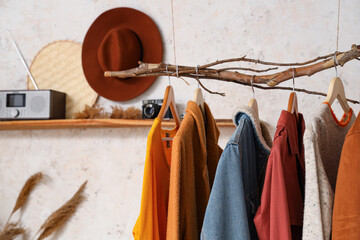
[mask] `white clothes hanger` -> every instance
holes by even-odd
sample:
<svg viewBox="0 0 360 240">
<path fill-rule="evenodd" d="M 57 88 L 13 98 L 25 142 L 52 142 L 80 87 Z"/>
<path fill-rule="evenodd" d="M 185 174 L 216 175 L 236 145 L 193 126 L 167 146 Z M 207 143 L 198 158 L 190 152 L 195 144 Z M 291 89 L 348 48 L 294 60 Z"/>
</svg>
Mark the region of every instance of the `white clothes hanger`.
<svg viewBox="0 0 360 240">
<path fill-rule="evenodd" d="M 334 55 L 334 62 L 336 74 L 336 77 L 332 79 L 329 85 L 328 92 L 325 102 L 326 102 L 331 106 L 336 98 L 339 102 L 343 110 L 347 117 L 349 114 L 351 109 L 347 102 L 346 96 L 345 93 L 344 86 L 341 79 L 337 76 L 337 67 L 338 63 L 336 57 L 336 52 Z"/>
<path fill-rule="evenodd" d="M 200 88 L 197 88 L 194 93 L 193 100 L 196 104 L 198 104 L 200 108 L 203 115 L 205 114 L 204 101 L 204 99 L 202 91 Z"/>
<path fill-rule="evenodd" d="M 345 93 L 344 87 L 342 81 L 339 77 L 336 77 L 332 79 L 329 85 L 328 93 L 326 98 L 325 102 L 329 103 L 331 106 L 335 99 L 337 99 L 338 100 L 345 114 L 348 115 L 350 111 L 350 106 L 349 106 L 346 98 Z"/>
<path fill-rule="evenodd" d="M 248 105 L 252 110 L 255 116 L 254 116 L 258 122 L 259 120 L 258 106 L 257 101 L 255 97 L 255 94 L 253 86 L 253 81 L 254 75 L 251 80 L 251 85 L 253 94 L 253 98 L 251 98 L 248 104 Z"/>
<path fill-rule="evenodd" d="M 296 119 L 297 122 L 299 118 L 298 113 L 298 103 L 297 96 L 296 94 L 294 84 L 295 86 L 295 68 L 293 68 L 293 91 L 290 95 L 289 98 L 287 111 L 295 115 Z"/>
<path fill-rule="evenodd" d="M 198 88 L 196 89 L 194 93 L 193 100 L 197 105 L 199 105 L 201 111 L 204 118 L 205 120 L 205 116 L 204 99 L 203 94 L 201 88 L 199 88 L 199 81 L 198 74 L 198 70 L 199 64 L 196 68 L 196 72 L 198 84 Z"/>
</svg>

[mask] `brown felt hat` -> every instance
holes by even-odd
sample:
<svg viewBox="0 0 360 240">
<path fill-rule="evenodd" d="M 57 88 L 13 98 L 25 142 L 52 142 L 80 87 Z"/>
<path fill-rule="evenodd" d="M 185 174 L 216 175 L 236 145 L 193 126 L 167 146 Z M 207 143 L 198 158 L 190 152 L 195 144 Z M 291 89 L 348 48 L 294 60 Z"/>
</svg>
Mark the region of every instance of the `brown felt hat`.
<svg viewBox="0 0 360 240">
<path fill-rule="evenodd" d="M 137 67 L 139 61 L 150 63 L 158 63 L 162 62 L 162 41 L 160 33 L 157 27 L 150 17 L 143 13 L 137 10 L 129 8 L 115 8 L 102 13 L 93 23 L 90 27 L 84 39 L 82 50 L 82 63 L 84 73 L 89 84 L 99 95 L 111 100 L 118 101 L 124 101 L 129 100 L 141 94 L 151 86 L 156 77 L 129 78 L 125 79 L 108 77 L 104 77 L 104 71 L 119 71 Z"/>
</svg>

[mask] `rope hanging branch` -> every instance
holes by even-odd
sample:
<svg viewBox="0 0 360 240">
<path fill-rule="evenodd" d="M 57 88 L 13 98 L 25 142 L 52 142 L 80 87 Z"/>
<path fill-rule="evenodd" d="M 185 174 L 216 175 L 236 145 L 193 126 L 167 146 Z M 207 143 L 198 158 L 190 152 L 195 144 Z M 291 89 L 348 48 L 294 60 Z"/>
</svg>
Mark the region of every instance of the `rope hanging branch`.
<svg viewBox="0 0 360 240">
<path fill-rule="evenodd" d="M 293 71 L 295 78 L 303 76 L 310 76 L 318 72 L 334 67 L 338 65 L 342 66 L 353 59 L 360 60 L 360 45 L 352 45 L 351 50 L 344 52 L 338 52 L 319 57 L 305 62 L 287 63 L 266 62 L 261 60 L 248 58 L 245 56 L 238 58 L 220 60 L 207 64 L 195 67 L 160 63 L 156 64 L 152 63 L 145 63 L 139 62 L 139 67 L 122 71 L 106 71 L 104 74 L 105 77 L 117 77 L 121 78 L 153 76 L 173 76 L 193 78 L 198 81 L 202 88 L 212 94 L 219 94 L 224 96 L 223 93 L 214 92 L 209 90 L 201 83 L 200 79 L 217 80 L 251 86 L 251 79 L 254 87 L 266 90 L 272 89 L 287 90 L 293 90 L 293 88 L 287 87 L 275 87 L 279 84 L 293 78 Z M 249 68 L 232 67 L 220 68 L 217 69 L 213 67 L 225 63 L 232 63 L 235 62 L 245 62 L 254 63 L 260 65 L 277 66 L 261 70 Z M 327 96 L 324 93 L 295 88 L 296 91 L 311 94 Z M 277 67 L 290 67 L 288 69 L 270 74 L 258 75 L 258 73 L 262 73 L 279 69 Z M 256 74 L 245 74 L 237 71 L 250 71 Z M 359 104 L 359 101 L 348 99 L 349 102 Z"/>
</svg>

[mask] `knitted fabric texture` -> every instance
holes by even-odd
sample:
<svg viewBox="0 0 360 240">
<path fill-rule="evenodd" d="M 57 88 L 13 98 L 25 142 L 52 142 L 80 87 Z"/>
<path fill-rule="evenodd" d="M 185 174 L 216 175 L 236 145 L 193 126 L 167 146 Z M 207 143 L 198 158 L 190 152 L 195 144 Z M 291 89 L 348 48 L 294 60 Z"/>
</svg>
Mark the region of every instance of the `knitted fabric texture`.
<svg viewBox="0 0 360 240">
<path fill-rule="evenodd" d="M 350 115 L 350 120 L 342 119 L 339 123 L 348 121 L 347 125 L 339 124 L 334 117 L 332 110 L 328 104 L 321 104 L 316 116 L 312 119 L 307 121 L 307 128 L 304 134 L 305 160 L 305 199 L 304 212 L 303 235 L 304 240 L 322 239 L 326 240 L 330 239 L 332 216 L 333 200 L 337 174 L 341 152 L 345 137 L 348 131 L 355 121 L 356 117 L 354 113 Z"/>
</svg>

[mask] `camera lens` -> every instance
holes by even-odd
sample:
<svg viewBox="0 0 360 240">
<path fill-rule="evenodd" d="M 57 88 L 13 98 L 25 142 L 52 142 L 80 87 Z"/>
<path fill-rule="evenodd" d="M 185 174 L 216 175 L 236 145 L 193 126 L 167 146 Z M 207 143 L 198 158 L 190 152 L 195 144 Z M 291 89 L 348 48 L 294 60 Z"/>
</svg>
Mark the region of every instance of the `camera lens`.
<svg viewBox="0 0 360 240">
<path fill-rule="evenodd" d="M 152 118 L 154 116 L 155 110 L 153 104 L 147 104 L 144 108 L 143 110 L 144 114 L 147 118 Z"/>
</svg>

